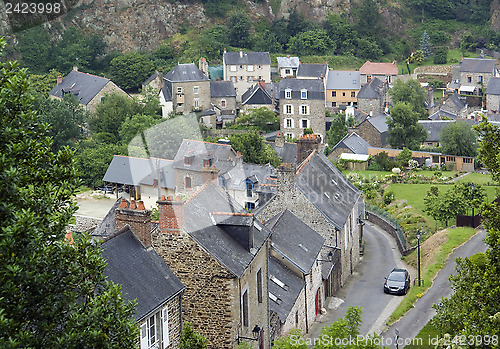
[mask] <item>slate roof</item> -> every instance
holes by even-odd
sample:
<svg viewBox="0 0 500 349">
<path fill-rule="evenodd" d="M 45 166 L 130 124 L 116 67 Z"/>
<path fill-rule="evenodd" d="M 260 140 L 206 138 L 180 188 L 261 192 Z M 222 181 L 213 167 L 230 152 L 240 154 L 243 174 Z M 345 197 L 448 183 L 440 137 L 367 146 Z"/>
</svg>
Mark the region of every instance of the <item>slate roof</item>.
<svg viewBox="0 0 500 349">
<path fill-rule="evenodd" d="M 281 68 L 298 68 L 300 64 L 300 61 L 298 57 L 277 57 L 278 67 Z"/>
<path fill-rule="evenodd" d="M 248 89 L 242 96 L 242 104 L 245 105 L 247 104 L 252 105 L 273 105 L 273 100 L 269 92 L 258 83 Z"/>
<path fill-rule="evenodd" d="M 307 92 L 307 100 L 324 100 L 325 97 L 324 86 L 323 82 L 319 79 L 284 79 L 280 81 L 279 88 L 279 98 L 286 101 L 285 96 L 285 89 L 292 89 L 292 99 L 299 100 L 301 99 L 301 90 L 306 88 Z"/>
<path fill-rule="evenodd" d="M 269 144 L 274 150 L 277 154 L 277 156 L 281 157 L 282 159 L 282 163 L 290 163 L 294 165 L 297 165 L 297 147 L 296 143 L 291 143 L 285 142 L 283 147 L 279 147 L 273 142 L 266 142 L 266 144 Z"/>
<path fill-rule="evenodd" d="M 101 239 L 112 235 L 116 233 L 116 210 L 119 206 L 122 198 L 118 198 L 103 219 L 92 232 L 91 235 L 94 238 L 99 238 Z M 127 200 L 127 206 L 130 204 Z"/>
<path fill-rule="evenodd" d="M 398 68 L 396 64 L 392 63 L 382 63 L 366 61 L 363 65 L 359 70 L 360 74 L 365 75 L 397 75 L 398 73 Z"/>
<path fill-rule="evenodd" d="M 263 165 L 244 163 L 239 163 L 223 175 L 226 180 L 226 188 L 232 190 L 246 191 L 246 179 L 252 179 L 255 192 L 275 193 L 277 188 L 276 185 L 276 170 L 270 165 Z"/>
<path fill-rule="evenodd" d="M 339 148 L 346 148 L 351 150 L 355 154 L 368 154 L 368 148 L 371 147 L 364 139 L 354 132 L 349 135 L 347 135 L 340 141 L 334 146 L 332 150 Z"/>
<path fill-rule="evenodd" d="M 110 81 L 109 79 L 73 70 L 57 85 L 48 94 L 62 99 L 66 93 L 71 93 L 75 95 L 80 104 L 87 105 Z"/>
<path fill-rule="evenodd" d="M 495 69 L 496 63 L 496 59 L 473 58 L 463 58 L 459 64 L 459 68 L 461 72 L 482 73 L 493 73 Z"/>
<path fill-rule="evenodd" d="M 221 264 L 237 277 L 241 277 L 249 266 L 254 258 L 258 251 L 268 239 L 270 232 L 267 228 L 257 221 L 253 219 L 253 215 L 248 213 L 226 192 L 218 188 L 211 184 L 209 184 L 200 192 L 186 202 L 184 210 L 185 221 L 184 230 Z M 242 222 L 238 222 L 243 226 L 248 223 L 249 217 L 253 225 L 253 230 L 254 240 L 253 247 L 250 251 L 237 241 L 229 234 L 235 234 L 237 229 L 242 227 L 234 227 L 235 230 L 230 226 L 220 224 L 220 217 L 218 217 L 219 225 L 217 225 L 214 212 L 235 213 L 239 214 Z M 225 217 L 228 223 L 234 223 L 235 216 L 229 214 Z"/>
<path fill-rule="evenodd" d="M 232 81 L 210 81 L 210 90 L 211 98 L 232 97 L 236 97 L 236 91 L 234 87 L 234 85 Z"/>
<path fill-rule="evenodd" d="M 326 64 L 309 64 L 301 63 L 298 68 L 297 73 L 297 77 L 313 78 L 317 78 L 319 79 L 322 75 L 325 79 L 326 78 L 328 70 L 328 65 Z"/>
<path fill-rule="evenodd" d="M 363 86 L 359 91 L 357 97 L 359 101 L 360 97 L 362 99 L 381 99 L 382 97 L 381 92 L 380 94 L 380 89 L 382 85 L 382 81 L 377 78 L 373 78 L 373 79 Z"/>
<path fill-rule="evenodd" d="M 171 88 L 171 84 L 165 84 L 165 86 L 164 87 L 160 89 L 160 93 L 162 94 L 166 102 L 171 101 L 172 101 L 172 95 Z"/>
<path fill-rule="evenodd" d="M 297 172 L 295 185 L 310 202 L 338 229 L 342 230 L 353 208 L 357 203 L 361 193 L 354 185 L 350 183 L 332 163 L 328 158 L 321 154 L 315 152 L 310 158 L 306 159 Z"/>
<path fill-rule="evenodd" d="M 241 51 L 239 52 L 224 52 L 223 57 L 224 61 L 226 65 L 270 65 L 271 61 L 269 52 L 245 52 Z"/>
<path fill-rule="evenodd" d="M 209 80 L 207 76 L 193 63 L 179 64 L 171 70 L 164 76 L 164 80 L 167 80 L 171 82 L 177 82 L 198 81 L 207 81 Z"/>
<path fill-rule="evenodd" d="M 171 160 L 152 158 L 148 159 L 124 156 L 119 155 L 115 155 L 112 160 L 103 178 L 103 181 L 112 183 L 116 183 L 137 186 L 141 184 L 149 185 L 153 185 L 153 180 L 157 178 L 158 174 L 157 167 L 157 163 L 159 160 L 160 168 L 160 186 L 164 188 L 175 188 L 175 174 L 172 166 L 173 162 Z"/>
<path fill-rule="evenodd" d="M 422 125 L 427 132 L 427 136 L 426 141 L 429 142 L 439 142 L 440 140 L 440 133 L 442 129 L 455 121 L 447 120 L 419 120 L 418 123 Z"/>
<path fill-rule="evenodd" d="M 328 71 L 327 83 L 326 88 L 328 90 L 360 90 L 360 71 Z"/>
<path fill-rule="evenodd" d="M 217 143 L 212 143 L 200 141 L 184 139 L 178 149 L 173 161 L 172 167 L 175 169 L 181 169 L 200 172 L 205 169 L 203 162 L 204 159 L 212 158 L 212 165 L 214 165 L 220 174 L 226 173 L 229 169 L 233 167 L 232 161 L 236 158 L 236 153 L 230 145 Z M 190 165 L 185 165 L 184 158 L 187 156 L 193 157 Z"/>
<path fill-rule="evenodd" d="M 265 224 L 271 231 L 271 247 L 280 254 L 284 256 L 290 261 L 304 274 L 309 274 L 318 256 L 325 241 L 325 239 L 287 209 L 268 220 Z"/>
<path fill-rule="evenodd" d="M 373 125 L 377 130 L 377 131 L 381 133 L 388 132 L 387 117 L 389 116 L 386 114 L 380 114 L 380 115 L 366 119 L 366 121 Z"/>
<path fill-rule="evenodd" d="M 467 103 L 465 98 L 461 98 L 458 93 L 453 93 L 452 95 L 448 97 L 449 98 L 445 100 L 445 103 L 450 103 L 452 104 L 460 110 L 461 110 L 466 107 Z"/>
<path fill-rule="evenodd" d="M 456 120 L 457 119 L 457 115 L 447 111 L 443 110 L 439 110 L 428 117 L 431 120 L 444 120 L 447 118 L 452 120 Z"/>
<path fill-rule="evenodd" d="M 269 257 L 269 275 L 268 290 L 270 294 L 276 296 L 277 302 L 269 298 L 269 309 L 278 315 L 281 323 L 285 322 L 293 307 L 300 293 L 304 286 L 304 280 L 281 263 L 274 257 Z M 281 287 L 278 283 L 274 282 L 271 277 L 275 278 L 282 282 L 285 286 L 285 288 Z"/>
<path fill-rule="evenodd" d="M 486 89 L 486 94 L 493 95 L 500 95 L 500 78 L 494 77 L 490 79 Z"/>
<path fill-rule="evenodd" d="M 160 73 L 156 72 L 154 73 L 142 83 L 142 85 L 146 85 L 153 81 L 155 79 L 160 75 L 158 74 Z"/>
<path fill-rule="evenodd" d="M 184 290 L 185 287 L 153 249 L 146 249 L 127 226 L 126 228 L 102 244 L 103 257 L 106 259 L 107 265 L 104 273 L 108 279 L 122 286 L 122 290 L 123 296 L 126 301 L 137 299 L 137 306 L 134 317 L 137 322 L 172 298 Z"/>
</svg>

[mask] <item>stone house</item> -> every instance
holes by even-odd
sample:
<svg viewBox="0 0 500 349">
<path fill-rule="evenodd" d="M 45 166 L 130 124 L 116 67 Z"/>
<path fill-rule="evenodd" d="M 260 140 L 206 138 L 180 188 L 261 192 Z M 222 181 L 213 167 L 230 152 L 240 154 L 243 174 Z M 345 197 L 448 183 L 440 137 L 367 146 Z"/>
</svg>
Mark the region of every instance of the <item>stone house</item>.
<svg viewBox="0 0 500 349">
<path fill-rule="evenodd" d="M 127 187 L 131 199 L 139 200 L 143 200 L 148 208 L 156 206 L 156 200 L 162 195 L 173 195 L 175 192 L 175 174 L 172 165 L 174 161 L 165 159 L 153 158 L 140 158 L 127 156 L 115 155 L 109 165 L 103 178 L 103 182 L 109 183 L 116 187 L 119 185 L 123 187 Z"/>
<path fill-rule="evenodd" d="M 430 115 L 428 119 L 431 120 L 456 120 L 458 116 L 456 114 L 449 112 L 439 109 L 441 110 L 438 110 L 434 113 Z"/>
<path fill-rule="evenodd" d="M 286 143 L 284 134 L 279 130 L 273 142 L 266 142 L 266 144 L 270 145 L 277 154 L 282 160 L 283 163 L 290 163 L 296 166 L 297 164 L 297 143 L 287 142 Z"/>
<path fill-rule="evenodd" d="M 456 93 L 453 93 L 446 98 L 440 106 L 440 110 L 456 115 L 459 117 L 465 117 L 467 113 L 468 107 L 466 97 L 463 97 Z"/>
<path fill-rule="evenodd" d="M 72 71 L 63 79 L 60 77 L 57 78 L 57 84 L 49 93 L 49 98 L 61 99 L 67 94 L 71 94 L 75 96 L 81 106 L 87 111 L 93 112 L 98 104 L 103 101 L 107 94 L 116 94 L 131 98 L 128 94 L 115 84 L 109 79 L 91 74 L 79 72 L 75 66 Z"/>
<path fill-rule="evenodd" d="M 500 110 L 500 78 L 494 77 L 489 80 L 486 90 L 486 108 L 489 112 L 494 113 L 498 113 Z"/>
<path fill-rule="evenodd" d="M 172 165 L 175 175 L 175 185 L 177 194 L 183 194 L 187 195 L 195 191 L 208 182 L 216 182 L 240 161 L 241 154 L 239 156 L 229 144 L 213 143 L 184 139 L 181 144 L 174 158 Z"/>
<path fill-rule="evenodd" d="M 326 86 L 326 106 L 336 109 L 339 107 L 348 105 L 356 107 L 357 105 L 357 95 L 360 89 L 360 75 L 359 71 L 328 71 Z"/>
<path fill-rule="evenodd" d="M 390 84 L 394 83 L 397 77 L 398 73 L 398 68 L 395 62 L 389 63 L 384 63 L 372 62 L 368 61 L 363 64 L 359 71 L 360 75 L 360 82 L 362 86 L 370 82 L 371 80 L 376 78 L 382 82 L 386 82 Z"/>
<path fill-rule="evenodd" d="M 166 113 L 162 114 L 165 118 L 170 111 L 168 111 L 169 100 L 174 111 L 187 114 L 193 111 L 200 111 L 211 108 L 211 100 L 210 81 L 206 75 L 193 63 L 187 64 L 179 64 L 166 74 L 163 79 L 163 87 L 160 93 L 160 100 L 165 103 L 162 108 Z"/>
<path fill-rule="evenodd" d="M 368 143 L 354 131 L 346 136 L 333 147 L 332 152 L 327 157 L 332 160 L 337 160 L 343 153 L 364 155 L 368 154 L 368 148 L 372 146 Z"/>
<path fill-rule="evenodd" d="M 383 82 L 377 78 L 373 78 L 367 83 L 362 86 L 358 92 L 357 97 L 358 109 L 364 112 L 370 116 L 375 116 L 385 112 L 387 104 L 387 98 L 388 84 L 385 82 Z"/>
<path fill-rule="evenodd" d="M 121 285 L 125 301 L 137 300 L 137 306 L 134 317 L 140 329 L 140 334 L 138 340 L 141 349 L 157 348 L 162 349 L 179 347 L 180 334 L 182 326 L 182 297 L 185 287 L 165 263 L 151 247 L 151 222 L 150 211 L 146 209 L 141 201 L 137 207 L 133 201 L 129 206 L 125 199 L 121 199 L 120 205 L 115 211 L 116 225 L 102 244 L 102 252 L 107 264 L 104 273 L 109 280 Z"/>
<path fill-rule="evenodd" d="M 270 348 L 269 333 L 268 276 L 269 230 L 241 207 L 222 190 L 208 183 L 186 201 L 174 200 L 170 197 L 159 200 L 159 227 L 151 236 L 154 248 L 186 287 L 183 299 L 183 319 L 191 323 L 194 330 L 208 339 L 208 348 L 236 348 L 239 342 L 246 341 L 254 348 Z"/>
<path fill-rule="evenodd" d="M 296 78 L 297 76 L 297 71 L 300 64 L 300 61 L 298 57 L 290 57 L 290 55 L 285 56 L 287 57 L 277 57 L 279 76 L 282 78 Z"/>
<path fill-rule="evenodd" d="M 231 81 L 210 81 L 210 90 L 211 104 L 222 113 L 235 115 L 236 111 L 236 91 L 234 86 Z"/>
<path fill-rule="evenodd" d="M 457 92 L 461 94 L 471 94 L 480 95 L 482 94 L 482 90 L 488 86 L 490 79 L 498 76 L 498 72 L 496 59 L 474 58 L 463 58 L 459 64 L 452 67 L 452 73 L 453 75 L 452 80 L 453 84 L 448 85 L 450 86 L 458 87 Z"/>
<path fill-rule="evenodd" d="M 440 147 L 440 134 L 443 128 L 457 121 L 451 120 L 420 120 L 417 122 L 423 126 L 427 133 L 427 138 L 421 144 L 421 146 L 430 147 Z"/>
<path fill-rule="evenodd" d="M 163 86 L 163 74 L 158 72 L 155 72 L 147 79 L 142 83 L 142 90 L 144 91 L 150 89 L 154 89 L 152 90 L 156 92 L 154 93 L 158 93 Z"/>
<path fill-rule="evenodd" d="M 374 117 L 368 117 L 355 128 L 357 134 L 368 143 L 375 147 L 384 147 L 389 143 L 387 142 L 388 130 L 387 120 L 388 114 L 381 114 Z"/>
<path fill-rule="evenodd" d="M 323 282 L 318 295 L 318 300 L 322 300 L 333 295 L 334 284 L 343 285 L 360 259 L 360 247 L 362 243 L 362 227 L 361 220 L 364 216 L 364 212 L 360 212 L 359 205 L 362 200 L 360 191 L 352 185 L 332 163 L 327 157 L 314 151 L 299 165 L 298 170 L 290 164 L 282 164 L 277 170 L 277 193 L 270 201 L 255 212 L 259 220 L 268 220 L 287 209 L 324 238 L 327 245 L 336 247 L 339 252 L 339 256 L 341 275 L 337 276 L 330 270 L 322 274 Z M 320 305 L 322 308 L 323 300 Z"/>
<path fill-rule="evenodd" d="M 251 87 L 242 95 L 242 99 L 241 108 L 240 112 L 249 113 L 253 109 L 265 108 L 274 111 L 275 109 L 275 103 L 270 93 L 266 90 L 264 82 L 259 82 Z"/>
<path fill-rule="evenodd" d="M 305 128 L 312 128 L 313 132 L 323 139 L 326 133 L 325 118 L 325 103 L 324 84 L 322 80 L 318 79 L 284 79 L 280 82 L 279 89 L 279 102 L 280 124 L 280 130 L 286 138 L 297 138 L 303 134 Z"/>
<path fill-rule="evenodd" d="M 241 102 L 242 95 L 257 81 L 271 82 L 271 61 L 269 52 L 244 52 L 241 50 L 238 52 L 224 52 L 223 57 L 223 74 L 224 80 L 232 81 L 236 90 L 237 102 Z"/>
<path fill-rule="evenodd" d="M 274 216 L 264 224 L 271 230 L 271 245 L 269 261 L 269 278 L 270 318 L 278 321 L 271 321 L 271 338 L 275 339 L 282 336 L 286 336 L 291 329 L 300 329 L 304 333 L 308 333 L 310 327 L 321 310 L 320 306 L 324 304 L 320 291 L 322 284 L 322 272 L 323 264 L 329 262 L 323 262 L 321 251 L 324 247 L 326 253 L 333 252 L 331 248 L 324 246 L 325 239 L 308 226 L 287 209 Z"/>
</svg>

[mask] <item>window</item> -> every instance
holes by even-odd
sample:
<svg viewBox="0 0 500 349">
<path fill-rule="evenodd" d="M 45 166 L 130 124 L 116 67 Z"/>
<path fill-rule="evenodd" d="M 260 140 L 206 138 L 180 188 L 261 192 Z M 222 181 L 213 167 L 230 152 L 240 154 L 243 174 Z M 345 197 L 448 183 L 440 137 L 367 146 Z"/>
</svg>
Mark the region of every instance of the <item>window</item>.
<svg viewBox="0 0 500 349">
<path fill-rule="evenodd" d="M 464 163 L 468 163 L 469 164 L 473 163 L 473 158 L 464 158 L 463 161 Z"/>
<path fill-rule="evenodd" d="M 241 69 L 244 67 L 241 65 L 238 67 Z"/>
<path fill-rule="evenodd" d="M 467 83 L 471 83 L 471 78 L 472 80 L 471 76 L 467 76 Z"/>
<path fill-rule="evenodd" d="M 253 82 L 254 81 L 254 77 L 252 76 L 248 76 L 247 79 L 248 82 Z"/>
<path fill-rule="evenodd" d="M 351 97 L 356 97 L 355 91 L 352 91 L 351 93 Z"/>
<path fill-rule="evenodd" d="M 288 140 L 290 140 L 294 138 L 294 134 L 292 133 L 286 133 L 285 135 L 285 139 Z"/>
<path fill-rule="evenodd" d="M 343 91 L 343 97 L 347 96 L 346 95 L 345 91 L 344 93 Z"/>
<path fill-rule="evenodd" d="M 293 114 L 293 105 L 287 104 L 285 105 L 284 106 L 284 113 L 287 114 Z"/>
<path fill-rule="evenodd" d="M 332 97 L 336 97 L 336 91 L 332 91 L 331 95 L 332 93 Z"/>
<path fill-rule="evenodd" d="M 208 167 L 212 166 L 212 160 L 211 158 L 209 159 L 204 159 L 203 161 L 203 165 L 204 167 Z"/>
<path fill-rule="evenodd" d="M 219 186 L 224 187 L 225 187 L 227 183 L 226 180 L 223 176 L 219 176 Z"/>
<path fill-rule="evenodd" d="M 233 83 L 237 82 L 237 77 L 235 76 L 231 76 L 230 79 Z"/>
<path fill-rule="evenodd" d="M 220 106 L 222 107 L 220 108 L 226 108 L 226 100 L 221 100 Z"/>
<path fill-rule="evenodd" d="M 246 196 L 248 197 L 252 197 L 253 191 L 253 183 L 249 180 L 247 180 L 246 183 Z"/>
<path fill-rule="evenodd" d="M 285 128 L 293 128 L 293 119 L 285 119 Z"/>
<path fill-rule="evenodd" d="M 198 94 L 199 92 L 199 86 L 194 86 L 193 88 L 193 92 L 194 94 Z"/>
<path fill-rule="evenodd" d="M 303 89 L 301 91 L 301 99 L 307 99 L 307 90 Z"/>
<path fill-rule="evenodd" d="M 231 65 L 230 67 L 230 71 L 234 72 L 237 71 L 237 66 L 235 65 Z"/>
<path fill-rule="evenodd" d="M 291 99 L 292 97 L 292 90 L 290 89 L 286 89 L 285 92 L 285 98 L 287 99 Z"/>
<path fill-rule="evenodd" d="M 245 208 L 247 211 L 251 211 L 255 209 L 255 203 L 251 202 L 245 202 Z"/>
<path fill-rule="evenodd" d="M 483 76 L 480 75 L 478 78 L 478 82 L 482 83 L 483 81 Z"/>
<path fill-rule="evenodd" d="M 158 312 L 151 316 L 141 325 L 140 334 L 140 348 L 143 349 L 158 348 L 162 347 L 165 348 L 170 345 L 169 331 L 168 324 L 168 307 L 165 307 Z M 163 345 L 159 344 L 163 343 Z"/>
<path fill-rule="evenodd" d="M 263 67 L 260 65 L 258 65 L 258 69 L 261 69 Z"/>
<path fill-rule="evenodd" d="M 309 126 L 309 120 L 307 119 L 302 119 L 301 122 L 301 127 L 304 128 L 308 128 Z"/>
<path fill-rule="evenodd" d="M 240 80 L 244 80 L 244 77 L 242 76 L 240 76 Z"/>
<path fill-rule="evenodd" d="M 184 159 L 184 164 L 189 165 L 191 165 L 192 161 L 192 158 L 194 157 L 190 156 L 185 156 Z"/>
<path fill-rule="evenodd" d="M 254 66 L 252 65 L 248 65 L 247 67 L 247 71 L 252 72 L 254 71 Z"/>
<path fill-rule="evenodd" d="M 290 69 L 285 69 L 285 73 L 286 75 L 290 75 L 291 73 Z"/>
<path fill-rule="evenodd" d="M 455 161 L 455 157 L 451 156 L 446 156 L 446 162 L 453 162 Z"/>
<path fill-rule="evenodd" d="M 337 103 L 336 102 L 332 102 L 332 107 L 336 107 Z"/>
<path fill-rule="evenodd" d="M 243 309 L 242 318 L 242 322 L 244 327 L 248 327 L 249 325 L 249 316 L 248 309 L 249 311 L 248 298 L 248 291 L 245 291 L 242 298 L 242 311 Z"/>
<path fill-rule="evenodd" d="M 182 94 L 183 92 L 183 88 L 181 87 L 177 87 L 177 94 Z"/>
<path fill-rule="evenodd" d="M 301 105 L 300 108 L 300 114 L 303 115 L 309 115 L 309 106 L 307 105 Z"/>
<path fill-rule="evenodd" d="M 195 108 L 199 108 L 199 98 L 194 98 L 194 106 Z"/>
<path fill-rule="evenodd" d="M 191 179 L 190 177 L 185 177 L 185 188 L 192 188 Z"/>
<path fill-rule="evenodd" d="M 263 302 L 262 291 L 263 293 L 262 286 L 262 269 L 259 269 L 257 273 L 257 297 L 258 303 L 262 303 Z"/>
<path fill-rule="evenodd" d="M 295 313 L 295 326 L 298 327 L 299 321 L 299 316 L 298 309 Z"/>
</svg>

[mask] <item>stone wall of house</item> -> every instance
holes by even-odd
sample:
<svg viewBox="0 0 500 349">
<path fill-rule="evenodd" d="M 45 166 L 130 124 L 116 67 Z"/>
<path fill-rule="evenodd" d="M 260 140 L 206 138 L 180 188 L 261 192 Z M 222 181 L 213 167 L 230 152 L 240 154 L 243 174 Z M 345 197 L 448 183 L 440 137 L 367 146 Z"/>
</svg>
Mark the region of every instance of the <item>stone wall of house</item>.
<svg viewBox="0 0 500 349">
<path fill-rule="evenodd" d="M 168 317 L 170 345 L 166 348 L 175 349 L 179 347 L 180 335 L 181 330 L 182 326 L 181 321 L 181 307 L 182 301 L 181 299 L 182 295 L 180 294 L 167 302 L 168 310 Z"/>
<path fill-rule="evenodd" d="M 338 160 L 339 156 L 343 153 L 348 153 L 352 154 L 353 152 L 348 148 L 342 145 L 343 146 L 339 146 L 335 149 L 329 154 L 328 158 L 335 161 L 336 160 Z"/>
<path fill-rule="evenodd" d="M 188 195 L 198 189 L 204 184 L 213 180 L 217 180 L 217 173 L 213 173 L 209 171 L 203 172 L 186 170 L 184 169 L 175 169 L 176 187 L 176 193 Z M 190 176 L 191 180 L 191 188 L 185 188 L 185 178 Z"/>
<path fill-rule="evenodd" d="M 368 115 L 373 117 L 378 115 L 384 112 L 384 102 L 382 98 L 378 99 L 377 99 L 358 98 L 358 109 L 368 114 Z"/>
<path fill-rule="evenodd" d="M 305 276 L 306 281 L 307 305 L 307 315 L 309 329 L 311 325 L 321 313 L 321 308 L 326 307 L 326 300 L 324 286 L 322 281 L 321 268 L 321 262 L 315 262 L 311 270 L 311 274 Z M 319 292 L 319 311 L 317 316 L 316 314 L 315 299 L 318 292 Z"/>
<path fill-rule="evenodd" d="M 293 306 L 286 320 L 282 325 L 280 331 L 279 336 L 283 337 L 287 336 L 291 329 L 301 329 L 302 333 L 306 333 L 306 323 L 305 316 L 306 312 L 305 295 L 306 291 L 303 287 Z"/>
<path fill-rule="evenodd" d="M 236 65 L 236 71 L 231 71 L 231 65 L 226 64 L 224 67 L 224 79 L 226 80 L 233 81 L 234 86 L 236 90 L 236 98 L 237 102 L 241 102 L 241 98 L 244 93 L 259 80 L 263 80 L 265 82 L 271 82 L 271 69 L 270 65 L 252 65 L 254 70 L 248 71 L 248 65 Z"/>
<path fill-rule="evenodd" d="M 493 113 L 498 113 L 496 112 L 500 111 L 500 95 L 496 95 L 488 94 L 486 96 L 486 109 Z"/>
<path fill-rule="evenodd" d="M 131 98 L 130 96 L 114 83 L 110 80 L 97 95 L 87 104 L 86 109 L 88 111 L 89 111 L 93 112 L 101 101 L 102 97 L 105 97 L 105 95 L 110 94 L 116 94 Z"/>
<path fill-rule="evenodd" d="M 460 72 L 460 81 L 461 85 L 474 86 L 478 89 L 475 93 L 476 94 L 478 93 L 479 89 L 483 88 L 479 82 L 481 76 L 482 77 L 484 90 L 485 90 L 488 85 L 489 81 L 493 76 L 493 72 L 489 73 L 464 72 Z M 472 78 L 470 84 L 467 79 L 468 77 Z"/>
<path fill-rule="evenodd" d="M 308 127 L 312 128 L 314 133 L 320 136 L 323 140 L 326 133 L 325 114 L 325 109 L 324 100 L 297 100 L 292 99 L 283 101 L 280 106 L 280 130 L 285 136 L 288 134 L 292 134 L 294 139 L 303 134 L 304 129 L 301 120 L 305 119 L 309 120 Z M 301 106 L 308 105 L 309 107 L 309 115 L 300 115 Z M 293 105 L 293 114 L 286 114 L 286 105 Z M 287 127 L 285 119 L 293 119 L 293 127 Z"/>
<path fill-rule="evenodd" d="M 211 98 L 211 103 L 218 107 L 221 111 L 230 110 L 236 110 L 236 97 L 219 97 L 215 98 Z M 222 101 L 225 101 L 225 107 L 222 106 Z"/>
<path fill-rule="evenodd" d="M 381 135 L 379 131 L 369 122 L 367 120 L 363 122 L 356 128 L 356 133 L 361 137 L 369 144 L 373 147 L 383 147 Z"/>
<path fill-rule="evenodd" d="M 172 96 L 173 106 L 176 111 L 185 114 L 187 114 L 195 110 L 203 110 L 210 109 L 211 105 L 210 90 L 210 81 L 206 81 L 172 82 Z M 177 92 L 178 87 L 182 87 L 182 95 L 178 95 Z M 195 98 L 198 98 L 198 108 L 195 108 Z M 198 86 L 198 93 L 194 94 L 194 87 Z M 177 105 L 182 102 L 182 106 Z"/>
</svg>

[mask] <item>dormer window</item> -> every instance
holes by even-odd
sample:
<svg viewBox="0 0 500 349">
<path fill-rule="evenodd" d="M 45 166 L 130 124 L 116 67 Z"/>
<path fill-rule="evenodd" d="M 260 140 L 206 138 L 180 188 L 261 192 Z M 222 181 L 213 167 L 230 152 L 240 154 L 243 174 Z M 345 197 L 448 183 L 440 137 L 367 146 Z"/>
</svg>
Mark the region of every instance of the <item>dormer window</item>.
<svg viewBox="0 0 500 349">
<path fill-rule="evenodd" d="M 211 158 L 206 158 L 208 159 L 204 159 L 203 162 L 203 166 L 206 167 L 211 167 L 213 163 L 213 159 Z"/>
<path fill-rule="evenodd" d="M 307 99 L 307 91 L 306 89 L 302 89 L 301 92 L 301 99 Z"/>
<path fill-rule="evenodd" d="M 185 156 L 184 159 L 184 164 L 189 165 L 193 164 L 192 163 L 193 156 Z"/>
<path fill-rule="evenodd" d="M 292 97 L 292 90 L 290 89 L 286 89 L 285 92 L 285 98 L 287 99 L 291 99 Z"/>
</svg>

